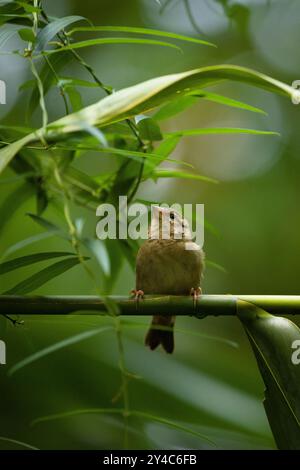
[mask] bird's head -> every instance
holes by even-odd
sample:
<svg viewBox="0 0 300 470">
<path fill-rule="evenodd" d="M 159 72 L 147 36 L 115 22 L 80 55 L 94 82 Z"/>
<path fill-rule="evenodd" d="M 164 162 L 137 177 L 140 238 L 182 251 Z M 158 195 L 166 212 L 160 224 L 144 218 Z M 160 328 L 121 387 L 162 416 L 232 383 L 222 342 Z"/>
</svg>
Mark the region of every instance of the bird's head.
<svg viewBox="0 0 300 470">
<path fill-rule="evenodd" d="M 149 234 L 149 238 L 158 239 L 170 239 L 187 240 L 191 240 L 191 234 L 189 224 L 188 222 L 179 212 L 172 208 L 168 208 L 156 206 L 152 206 L 152 211 L 151 224 Z"/>
</svg>

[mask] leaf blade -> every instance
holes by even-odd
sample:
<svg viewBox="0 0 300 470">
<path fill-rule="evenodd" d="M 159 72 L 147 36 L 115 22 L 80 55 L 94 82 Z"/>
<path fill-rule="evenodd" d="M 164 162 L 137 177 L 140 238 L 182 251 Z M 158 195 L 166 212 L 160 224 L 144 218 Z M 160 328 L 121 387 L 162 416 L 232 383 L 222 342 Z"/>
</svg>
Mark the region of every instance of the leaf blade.
<svg viewBox="0 0 300 470">
<path fill-rule="evenodd" d="M 42 286 L 59 275 L 62 274 L 80 263 L 80 260 L 76 257 L 63 260 L 59 261 L 32 275 L 23 281 L 17 284 L 12 288 L 4 292 L 3 295 L 25 295 Z"/>
<path fill-rule="evenodd" d="M 238 299 L 238 306 L 237 313 L 248 335 L 263 379 L 266 387 L 265 394 L 266 399 L 264 403 L 268 419 L 277 444 L 280 449 L 300 449 L 300 369 L 291 363 L 292 344 L 294 340 L 300 340 L 300 329 L 288 319 L 273 316 L 252 304 Z"/>
<path fill-rule="evenodd" d="M 161 178 L 176 178 L 193 180 L 207 182 L 217 184 L 218 182 L 217 180 L 206 176 L 195 173 L 189 173 L 174 169 L 156 169 L 151 173 L 150 177 L 153 177 L 154 179 Z"/>
<path fill-rule="evenodd" d="M 215 135 L 238 134 L 261 135 L 269 135 L 280 136 L 279 132 L 252 129 L 244 128 L 221 128 L 215 127 L 217 128 L 208 128 L 190 129 L 166 133 L 165 135 L 170 136 L 175 136 L 173 135 L 182 136 L 187 136 L 208 135 Z"/>
<path fill-rule="evenodd" d="M 64 348 L 75 344 L 79 342 L 90 338 L 103 332 L 107 331 L 112 330 L 112 327 L 106 326 L 108 327 L 101 327 L 96 329 L 85 331 L 53 344 L 41 350 L 36 352 L 29 356 L 18 362 L 13 366 L 9 370 L 8 375 L 11 376 L 19 370 L 26 366 L 31 364 L 42 358 L 46 357 L 48 355 L 60 350 Z"/>
<path fill-rule="evenodd" d="M 82 20 L 87 20 L 83 16 L 73 15 L 54 20 L 42 29 L 40 31 L 37 36 L 36 41 L 36 52 L 42 51 L 51 39 L 58 33 L 69 25 Z"/>
<path fill-rule="evenodd" d="M 34 264 L 38 262 L 47 260 L 52 259 L 57 257 L 72 256 L 76 255 L 75 253 L 67 252 L 42 252 L 15 258 L 12 260 L 7 261 L 0 264 L 0 275 L 2 275 L 17 269 Z"/>
<path fill-rule="evenodd" d="M 179 34 L 175 33 L 169 32 L 153 29 L 137 27 L 119 26 L 93 26 L 89 27 L 80 27 L 74 28 L 68 32 L 68 35 L 72 35 L 76 32 L 94 32 L 98 31 L 109 32 L 122 32 L 129 33 L 150 35 L 159 36 L 180 40 L 213 47 L 216 47 L 216 45 L 210 42 L 203 40 Z"/>
<path fill-rule="evenodd" d="M 173 44 L 161 41 L 146 39 L 130 38 L 121 37 L 117 38 L 103 38 L 91 39 L 77 42 L 61 47 L 57 49 L 49 50 L 44 50 L 43 54 L 47 55 L 51 55 L 66 51 L 100 45 L 111 44 L 136 44 L 158 46 L 171 48 L 177 50 L 181 52 L 181 48 Z"/>
<path fill-rule="evenodd" d="M 173 74 L 155 78 L 131 87 L 120 90 L 87 107 L 76 113 L 71 114 L 50 124 L 45 135 L 43 129 L 30 134 L 0 150 L 0 173 L 17 153 L 26 145 L 37 140 L 42 136 L 49 140 L 64 136 L 72 132 L 80 132 L 86 125 L 103 126 L 137 114 L 141 114 L 150 109 L 157 107 L 183 91 L 191 91 L 210 84 L 225 80 L 237 81 L 279 93 L 296 99 L 300 98 L 300 91 L 286 84 L 268 76 L 244 67 L 229 65 L 205 67 L 177 74 Z"/>
</svg>

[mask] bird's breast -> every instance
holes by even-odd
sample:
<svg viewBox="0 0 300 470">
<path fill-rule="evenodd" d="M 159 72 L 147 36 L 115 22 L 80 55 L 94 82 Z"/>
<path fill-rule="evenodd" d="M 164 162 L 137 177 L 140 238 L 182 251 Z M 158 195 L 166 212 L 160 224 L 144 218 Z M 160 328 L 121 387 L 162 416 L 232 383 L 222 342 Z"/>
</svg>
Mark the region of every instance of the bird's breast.
<svg viewBox="0 0 300 470">
<path fill-rule="evenodd" d="M 141 248 L 138 254 L 136 274 L 137 276 L 137 284 L 136 288 L 143 290 L 145 294 L 158 294 L 181 295 L 189 294 L 191 287 L 199 287 L 203 268 L 203 258 L 201 250 L 185 250 L 185 241 L 159 240 L 148 240 Z"/>
</svg>

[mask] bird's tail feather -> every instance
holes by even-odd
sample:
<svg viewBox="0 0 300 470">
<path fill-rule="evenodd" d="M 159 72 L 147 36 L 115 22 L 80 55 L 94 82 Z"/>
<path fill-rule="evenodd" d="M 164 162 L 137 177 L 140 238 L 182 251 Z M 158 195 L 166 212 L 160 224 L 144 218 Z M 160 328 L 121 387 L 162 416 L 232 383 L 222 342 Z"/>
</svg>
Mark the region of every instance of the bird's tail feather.
<svg viewBox="0 0 300 470">
<path fill-rule="evenodd" d="M 172 353 L 174 349 L 174 333 L 173 329 L 175 321 L 175 316 L 167 316 L 155 315 L 153 317 L 152 324 L 146 336 L 145 343 L 151 350 L 155 349 L 161 344 L 164 349 L 167 353 Z M 160 326 L 164 328 L 169 327 L 172 329 L 159 329 Z"/>
</svg>

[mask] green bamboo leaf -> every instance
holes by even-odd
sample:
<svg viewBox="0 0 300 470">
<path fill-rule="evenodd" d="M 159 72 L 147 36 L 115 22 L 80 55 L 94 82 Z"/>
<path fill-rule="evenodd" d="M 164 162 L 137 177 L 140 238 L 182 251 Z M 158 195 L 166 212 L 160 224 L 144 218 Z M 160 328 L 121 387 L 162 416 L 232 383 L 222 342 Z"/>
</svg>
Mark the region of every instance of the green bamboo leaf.
<svg viewBox="0 0 300 470">
<path fill-rule="evenodd" d="M 50 55 L 70 50 L 74 50 L 93 46 L 107 44 L 134 44 L 151 45 L 158 46 L 167 47 L 178 50 L 178 51 L 182 52 L 181 48 L 173 44 L 161 41 L 146 39 L 132 38 L 121 37 L 117 38 L 103 38 L 91 39 L 83 41 L 76 42 L 60 48 L 51 50 L 44 50 L 42 54 Z"/>
<path fill-rule="evenodd" d="M 184 95 L 172 100 L 159 109 L 153 116 L 156 121 L 160 121 L 168 119 L 182 112 L 190 107 L 195 104 L 198 100 L 198 98 L 193 96 L 188 95 Z"/>
<path fill-rule="evenodd" d="M 90 251 L 95 257 L 99 265 L 105 276 L 109 277 L 111 272 L 110 260 L 108 252 L 104 242 L 101 240 L 89 238 L 84 238 L 82 241 Z"/>
<path fill-rule="evenodd" d="M 50 124 L 45 131 L 41 129 L 5 147 L 0 150 L 0 173 L 7 166 L 12 159 L 23 147 L 44 137 L 48 141 L 64 137 L 68 134 L 81 131 L 88 126 L 104 126 L 124 119 L 131 116 L 144 113 L 148 110 L 158 106 L 175 97 L 180 93 L 186 94 L 188 92 L 219 81 L 229 80 L 238 81 L 279 93 L 295 99 L 300 99 L 300 91 L 284 83 L 258 72 L 243 67 L 230 65 L 222 65 L 218 66 L 211 66 L 186 72 L 158 77 L 114 93 L 104 98 L 97 103 L 87 107 L 76 113 L 64 117 Z"/>
<path fill-rule="evenodd" d="M 55 70 L 57 74 L 65 67 L 69 64 L 72 59 L 72 54 L 68 51 L 63 54 L 60 54 L 48 57 L 48 62 L 50 62 L 51 67 L 46 63 L 39 72 L 40 78 L 43 84 L 43 88 L 44 96 L 48 93 L 52 86 L 57 85 L 56 78 L 52 71 Z M 30 118 L 38 106 L 40 97 L 39 91 L 37 85 L 37 81 L 33 79 L 34 85 L 33 90 L 30 97 L 28 107 L 27 113 L 29 118 Z"/>
<path fill-rule="evenodd" d="M 38 351 L 22 360 L 17 363 L 8 370 L 8 375 L 11 376 L 18 371 L 26 366 L 35 362 L 38 360 L 43 358 L 66 347 L 70 346 L 82 341 L 90 338 L 99 334 L 113 329 L 112 327 L 108 326 L 82 332 L 82 333 L 69 337 L 63 340 L 49 346 L 39 351 Z"/>
<path fill-rule="evenodd" d="M 40 262 L 45 260 L 52 259 L 58 257 L 73 256 L 77 254 L 69 252 L 41 252 L 33 254 L 24 256 L 7 261 L 0 264 L 0 276 L 14 270 Z"/>
<path fill-rule="evenodd" d="M 27 2 L 23 1 L 17 1 L 16 3 L 24 8 L 25 11 L 29 13 L 38 13 L 42 10 L 39 8 L 34 6 Z"/>
<path fill-rule="evenodd" d="M 173 178 L 188 179 L 201 181 L 218 184 L 218 180 L 195 173 L 189 173 L 181 171 L 174 169 L 154 169 L 150 176 L 154 179 L 163 178 Z"/>
<path fill-rule="evenodd" d="M 205 100 L 231 107 L 248 111 L 267 115 L 263 110 L 240 101 L 233 99 L 227 97 L 222 95 L 202 90 L 190 92 L 186 95 L 182 96 L 177 99 L 171 101 L 165 105 L 158 111 L 154 114 L 153 118 L 158 121 L 164 120 L 168 119 L 190 107 L 196 103 L 201 98 Z"/>
<path fill-rule="evenodd" d="M 58 144 L 51 147 L 53 151 L 57 149 L 61 150 L 88 151 L 93 151 L 103 153 L 123 156 L 133 160 L 139 161 L 144 160 L 146 166 L 152 167 L 154 162 L 154 167 L 164 160 L 184 166 L 193 167 L 193 165 L 189 163 L 175 159 L 167 158 L 167 153 L 170 154 L 175 145 L 174 146 L 174 142 L 178 142 L 180 139 L 180 137 L 170 137 L 162 143 L 167 142 L 164 148 L 168 147 L 168 152 L 166 149 L 163 156 L 161 151 L 156 148 L 155 153 L 146 153 L 138 151 L 123 149 L 112 147 L 105 147 L 95 146 L 95 144 L 88 145 L 84 144 L 79 144 L 77 145 L 73 143 Z"/>
<path fill-rule="evenodd" d="M 180 333 L 197 337 L 206 340 L 219 342 L 227 345 L 235 349 L 239 348 L 239 344 L 234 341 L 224 338 L 200 333 L 197 331 L 189 329 L 179 328 L 176 325 L 176 334 Z M 149 329 L 149 322 L 145 323 L 134 321 L 123 321 L 122 324 L 125 328 L 144 328 Z M 175 328 L 161 325 L 151 325 L 151 328 L 164 331 L 169 331 L 173 332 Z"/>
<path fill-rule="evenodd" d="M 33 29 L 28 28 L 25 28 L 18 30 L 18 33 L 21 39 L 26 42 L 30 42 L 34 43 L 36 39 L 36 38 L 32 30 Z"/>
<path fill-rule="evenodd" d="M 21 139 L 14 142 L 1 149 L 0 150 L 0 174 L 4 169 L 8 164 L 9 164 L 12 159 L 20 150 L 34 139 L 33 134 L 29 134 L 27 135 Z"/>
<path fill-rule="evenodd" d="M 175 149 L 181 139 L 181 136 L 174 135 L 170 136 L 166 136 L 164 139 L 155 150 L 156 154 L 160 156 L 159 157 L 157 161 L 149 162 L 148 166 L 144 168 L 143 176 L 144 178 L 145 179 L 152 176 L 151 175 L 152 171 L 164 161 L 166 161 L 170 160 L 168 157 Z"/>
<path fill-rule="evenodd" d="M 91 409 L 82 409 L 65 412 L 46 416 L 35 419 L 32 423 L 32 425 L 40 424 L 40 423 L 77 416 L 85 414 L 117 414 L 124 415 L 124 409 L 110 408 L 93 408 Z M 134 410 L 130 410 L 129 416 L 133 416 L 146 419 L 150 421 L 155 421 L 165 425 L 171 428 L 176 429 L 195 436 L 201 439 L 206 441 L 215 446 L 215 443 L 208 438 L 202 434 L 178 423 L 165 418 L 144 412 Z"/>
<path fill-rule="evenodd" d="M 29 15 L 25 13 L 21 14 L 2 14 L 0 10 L 0 25 L 2 25 L 6 23 L 11 24 L 26 26 L 32 26 L 32 20 L 27 16 Z"/>
<path fill-rule="evenodd" d="M 80 261 L 77 257 L 73 257 L 68 259 L 59 261 L 32 275 L 23 281 L 19 283 L 12 288 L 3 293 L 3 295 L 24 295 L 29 293 L 44 285 L 44 284 L 70 269 L 80 263 Z"/>
<path fill-rule="evenodd" d="M 244 110 L 248 111 L 262 114 L 267 115 L 267 113 L 263 110 L 259 108 L 237 100 L 218 94 L 210 92 L 202 91 L 199 92 L 201 93 L 196 92 L 192 92 L 191 95 L 197 97 L 201 98 L 205 100 L 213 102 L 227 106 Z"/>
<path fill-rule="evenodd" d="M 74 28 L 68 32 L 68 35 L 72 35 L 76 32 L 94 32 L 98 31 L 107 32 L 117 32 L 149 35 L 160 36 L 200 44 L 209 46 L 216 47 L 216 45 L 210 42 L 203 40 L 170 32 L 152 29 L 138 27 L 118 26 L 92 26 L 90 27 L 80 27 Z"/>
<path fill-rule="evenodd" d="M 43 232 L 38 234 L 37 234 L 22 240 L 8 247 L 8 249 L 1 255 L 1 259 L 6 258 L 15 252 L 20 250 L 30 245 L 40 241 L 51 237 L 55 234 L 51 232 Z"/>
<path fill-rule="evenodd" d="M 300 366 L 292 363 L 293 343 L 300 340 L 300 329 L 288 319 L 273 316 L 252 304 L 238 300 L 238 315 L 247 333 L 266 387 L 264 404 L 267 416 L 276 442 L 279 449 L 289 450 L 294 449 L 300 450 Z"/>
<path fill-rule="evenodd" d="M 31 445 L 21 441 L 9 438 L 2 436 L 0 436 L 0 441 L 6 442 L 7 443 L 14 444 L 18 446 L 23 447 L 27 449 L 34 450 L 39 450 L 39 449 Z"/>
<path fill-rule="evenodd" d="M 88 20 L 82 16 L 72 15 L 74 16 L 69 16 L 61 18 L 56 19 L 40 30 L 37 36 L 36 41 L 36 51 L 38 52 L 44 50 L 46 46 L 56 35 L 58 33 L 69 25 L 82 20 Z"/>
<path fill-rule="evenodd" d="M 118 408 L 93 408 L 91 409 L 83 409 L 73 410 L 55 414 L 40 417 L 35 419 L 31 423 L 31 427 L 41 423 L 58 420 L 80 415 L 85 414 L 118 414 L 123 415 L 125 410 Z"/>
<path fill-rule="evenodd" d="M 156 154 L 158 154 L 164 160 L 174 151 L 178 144 L 181 138 L 181 136 L 175 135 L 168 135 L 163 141 L 156 149 Z"/>
<path fill-rule="evenodd" d="M 147 116 L 141 115 L 135 117 L 135 119 L 138 131 L 141 138 L 141 139 L 151 141 L 158 141 L 163 139 L 159 125 L 155 122 L 155 120 Z"/>
<path fill-rule="evenodd" d="M 26 182 L 21 183 L 15 190 L 9 193 L 3 200 L 0 206 L 0 218 L 1 222 L 0 229 L 0 233 L 4 229 L 6 225 L 13 217 L 15 212 L 31 197 L 34 193 L 33 187 Z"/>
<path fill-rule="evenodd" d="M 101 189 L 96 181 L 90 176 L 81 171 L 74 167 L 69 166 L 65 170 L 64 176 L 67 182 L 71 184 L 77 188 L 88 193 L 93 196 L 99 201 L 99 197 Z"/>
<path fill-rule="evenodd" d="M 55 234 L 59 234 L 59 235 L 68 239 L 69 239 L 69 236 L 65 234 L 63 230 L 58 226 L 49 221 L 43 217 L 31 213 L 27 213 L 28 216 L 39 225 L 46 230 Z"/>
<path fill-rule="evenodd" d="M 242 128 L 200 128 L 198 129 L 190 129 L 166 133 L 165 135 L 170 136 L 186 136 L 209 135 L 239 134 L 262 135 L 273 135 L 280 136 L 279 132 L 250 129 Z"/>
<path fill-rule="evenodd" d="M 75 87 L 73 86 L 99 88 L 99 86 L 97 83 L 88 81 L 86 80 L 69 77 L 62 76 L 59 81 L 59 85 L 66 87 L 70 86 Z"/>
<path fill-rule="evenodd" d="M 22 83 L 19 87 L 19 91 L 21 91 L 29 89 L 34 87 L 36 83 L 36 80 L 32 79 L 29 79 Z"/>
<path fill-rule="evenodd" d="M 147 419 L 151 421 L 155 421 L 165 425 L 171 428 L 176 429 L 195 436 L 210 443 L 212 446 L 216 447 L 216 445 L 212 440 L 208 438 L 204 435 L 192 429 L 170 420 L 163 417 L 139 411 L 132 411 L 129 413 L 135 416 Z"/>
<path fill-rule="evenodd" d="M 119 91 L 103 99 L 99 102 L 86 108 L 79 113 L 67 116 L 54 123 L 51 127 L 64 126 L 64 132 L 75 130 L 79 130 L 81 121 L 87 121 L 92 125 L 102 125 L 117 121 L 129 116 L 140 114 L 146 110 L 162 104 L 164 102 L 178 96 L 178 93 L 187 92 L 187 87 L 190 86 L 190 92 L 194 88 L 199 88 L 199 84 L 203 84 L 207 85 L 213 82 L 215 83 L 221 80 L 232 80 L 244 82 L 252 85 L 265 88 L 271 91 L 285 94 L 291 97 L 300 94 L 300 92 L 287 85 L 272 78 L 249 69 L 237 66 L 226 65 L 222 66 L 213 66 L 182 73 L 158 77 L 139 84 Z"/>
<path fill-rule="evenodd" d="M 68 96 L 72 107 L 72 111 L 74 112 L 78 111 L 83 108 L 83 103 L 81 95 L 76 88 L 69 86 L 68 86 L 66 90 L 66 92 Z"/>
<path fill-rule="evenodd" d="M 22 134 L 26 134 L 34 132 L 34 129 L 32 128 L 27 127 L 23 126 L 10 126 L 2 124 L 1 123 L 0 128 L 1 130 L 10 131 L 8 132 L 14 133 L 16 132 Z"/>
<path fill-rule="evenodd" d="M 221 264 L 215 262 L 208 259 L 206 259 L 205 262 L 206 267 L 211 267 L 222 272 L 227 274 L 228 272 L 224 266 L 220 265 Z"/>
</svg>

